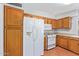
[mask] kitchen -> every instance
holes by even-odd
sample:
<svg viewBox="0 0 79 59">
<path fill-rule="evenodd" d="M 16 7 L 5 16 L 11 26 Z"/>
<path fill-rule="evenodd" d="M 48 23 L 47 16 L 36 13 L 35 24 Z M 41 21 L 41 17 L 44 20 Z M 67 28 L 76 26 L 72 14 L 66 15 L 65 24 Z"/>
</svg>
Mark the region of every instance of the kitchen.
<svg viewBox="0 0 79 59">
<path fill-rule="evenodd" d="M 1 30 L 0 37 L 0 56 L 78 56 L 79 54 L 79 25 L 78 27 L 79 23 L 79 7 L 78 9 L 79 4 L 73 4 L 67 5 L 63 4 L 47 3 L 43 4 L 45 3 L 38 3 L 34 4 L 30 3 L 21 3 L 23 4 L 17 3 L 7 3 L 5 4 L 0 4 L 1 9 L 2 8 L 0 12 L 1 13 L 0 20 L 1 18 L 0 23 L 0 32 Z"/>
</svg>

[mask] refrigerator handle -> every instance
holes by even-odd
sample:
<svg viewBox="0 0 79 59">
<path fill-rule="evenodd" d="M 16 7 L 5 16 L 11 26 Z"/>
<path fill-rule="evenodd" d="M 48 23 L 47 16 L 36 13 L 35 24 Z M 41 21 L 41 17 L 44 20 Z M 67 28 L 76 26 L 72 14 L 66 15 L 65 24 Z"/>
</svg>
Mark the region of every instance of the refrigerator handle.
<svg viewBox="0 0 79 59">
<path fill-rule="evenodd" d="M 26 35 L 30 37 L 32 32 L 26 32 Z"/>
</svg>

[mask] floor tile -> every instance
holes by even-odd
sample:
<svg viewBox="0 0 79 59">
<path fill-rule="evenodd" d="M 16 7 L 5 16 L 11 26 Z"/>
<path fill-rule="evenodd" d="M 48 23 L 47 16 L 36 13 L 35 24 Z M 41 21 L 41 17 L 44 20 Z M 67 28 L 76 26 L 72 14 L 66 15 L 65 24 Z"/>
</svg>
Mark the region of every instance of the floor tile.
<svg viewBox="0 0 79 59">
<path fill-rule="evenodd" d="M 79 56 L 77 54 L 67 50 L 60 47 L 56 47 L 56 48 L 46 51 L 44 51 L 44 56 Z"/>
</svg>

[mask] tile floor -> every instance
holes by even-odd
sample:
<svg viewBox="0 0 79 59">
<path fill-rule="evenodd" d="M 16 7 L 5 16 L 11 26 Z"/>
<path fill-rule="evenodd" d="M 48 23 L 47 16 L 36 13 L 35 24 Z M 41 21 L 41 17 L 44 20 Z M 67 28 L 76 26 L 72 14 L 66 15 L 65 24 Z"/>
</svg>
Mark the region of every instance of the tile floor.
<svg viewBox="0 0 79 59">
<path fill-rule="evenodd" d="M 78 56 L 78 55 L 72 52 L 67 50 L 60 47 L 56 47 L 56 48 L 46 51 L 44 51 L 44 56 Z"/>
</svg>

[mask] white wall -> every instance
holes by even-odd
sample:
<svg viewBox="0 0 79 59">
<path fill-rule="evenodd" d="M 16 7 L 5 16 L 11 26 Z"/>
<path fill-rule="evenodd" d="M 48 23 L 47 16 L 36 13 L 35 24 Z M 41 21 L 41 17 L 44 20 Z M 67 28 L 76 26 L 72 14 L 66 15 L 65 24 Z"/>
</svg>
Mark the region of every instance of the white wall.
<svg viewBox="0 0 79 59">
<path fill-rule="evenodd" d="M 44 16 L 50 18 L 55 18 L 55 17 L 51 15 L 53 14 L 49 14 L 48 12 L 38 11 L 40 10 L 34 10 L 30 11 L 29 9 L 29 11 L 25 8 L 23 8 L 25 13 L 27 13 L 40 16 Z"/>
<path fill-rule="evenodd" d="M 26 12 L 35 11 L 39 11 L 44 12 L 50 15 L 49 18 L 50 16 L 54 18 L 55 18 L 55 15 L 59 15 L 58 14 L 70 11 L 77 9 L 79 9 L 79 3 L 74 3 L 67 5 L 60 3 L 23 3 L 22 6 L 23 4 L 23 8 L 25 8 Z"/>
<path fill-rule="evenodd" d="M 72 10 L 60 13 L 56 15 L 55 14 L 55 18 L 57 18 L 57 19 L 69 16 L 74 17 L 74 16 L 78 16 L 79 14 L 78 9 L 74 9 L 76 10 Z"/>
<path fill-rule="evenodd" d="M 0 4 L 0 56 L 4 55 L 3 54 L 3 6 L 4 5 Z"/>
<path fill-rule="evenodd" d="M 73 3 L 69 5 L 67 5 L 60 7 L 56 10 L 55 11 L 54 15 L 58 15 L 66 12 L 67 14 L 67 12 L 70 13 L 72 12 L 69 12 L 77 9 L 79 9 L 79 3 Z"/>
<path fill-rule="evenodd" d="M 72 17 L 71 29 L 65 29 L 61 30 L 63 29 L 57 30 L 58 33 L 62 33 L 71 34 L 78 35 L 78 24 L 79 18 L 77 17 Z"/>
</svg>

